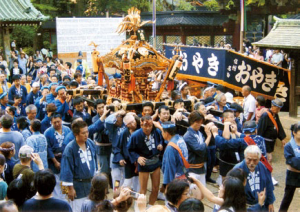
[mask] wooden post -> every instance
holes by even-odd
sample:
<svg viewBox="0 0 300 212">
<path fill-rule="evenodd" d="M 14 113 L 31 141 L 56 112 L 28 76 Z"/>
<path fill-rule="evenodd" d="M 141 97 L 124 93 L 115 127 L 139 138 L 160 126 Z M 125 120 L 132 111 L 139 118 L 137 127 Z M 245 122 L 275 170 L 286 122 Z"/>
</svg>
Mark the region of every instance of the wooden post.
<svg viewBox="0 0 300 212">
<path fill-rule="evenodd" d="M 7 27 L 3 27 L 1 28 L 2 32 L 3 43 L 4 49 L 4 55 L 6 60 L 9 61 L 10 53 L 11 50 L 10 45 L 10 39 L 9 28 Z"/>
<path fill-rule="evenodd" d="M 244 25 L 244 0 L 240 0 L 241 14 L 240 18 L 241 22 L 240 23 L 240 53 L 244 54 L 242 53 L 244 53 L 243 50 L 243 41 Z"/>
<path fill-rule="evenodd" d="M 295 90 L 296 84 L 296 74 L 297 70 L 299 72 L 300 70 L 298 70 L 299 68 L 299 63 L 300 61 L 298 56 L 296 55 L 298 54 L 293 54 L 295 55 L 291 55 L 292 61 L 291 59 L 292 64 L 291 71 L 291 80 L 290 87 L 289 112 L 289 116 L 293 117 L 297 117 L 297 105 L 296 88 Z"/>
</svg>

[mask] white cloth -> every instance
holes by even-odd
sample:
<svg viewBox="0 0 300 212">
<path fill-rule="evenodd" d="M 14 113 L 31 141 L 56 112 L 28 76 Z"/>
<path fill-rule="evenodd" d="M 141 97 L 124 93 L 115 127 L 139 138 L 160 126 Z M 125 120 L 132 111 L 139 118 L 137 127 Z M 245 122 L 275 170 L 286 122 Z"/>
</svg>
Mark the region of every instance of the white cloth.
<svg viewBox="0 0 300 212">
<path fill-rule="evenodd" d="M 60 178 L 60 174 L 54 174 L 56 179 L 56 185 L 53 192 L 53 197 L 58 198 L 56 199 L 66 200 L 66 198 L 65 194 L 62 194 L 61 187 L 60 182 L 61 184 Z"/>
<path fill-rule="evenodd" d="M 255 98 L 250 94 L 248 96 L 244 98 L 244 103 L 243 108 L 244 112 L 243 114 L 244 120 L 247 120 L 248 116 L 250 112 L 253 112 L 253 114 L 251 118 L 251 120 L 254 120 L 255 118 L 256 102 Z"/>
<path fill-rule="evenodd" d="M 207 174 L 203 173 L 205 174 L 198 174 L 190 172 L 189 171 L 189 176 L 191 176 L 195 178 L 201 182 L 205 187 L 206 185 L 206 179 L 205 175 Z"/>
<path fill-rule="evenodd" d="M 197 186 L 195 186 L 197 185 L 193 183 L 191 184 L 190 185 L 190 191 L 191 197 L 198 199 L 201 198 L 201 192 Z M 206 187 L 206 176 L 205 178 L 206 173 L 202 174 L 197 174 L 190 172 L 189 171 L 189 176 L 191 176 L 197 179 L 198 180 Z"/>
<path fill-rule="evenodd" d="M 125 179 L 123 185 L 123 187 L 128 187 L 132 189 L 133 191 L 138 192 L 139 192 L 140 189 L 139 178 L 138 176 L 135 176 L 129 179 Z"/>
<path fill-rule="evenodd" d="M 69 203 L 71 207 L 73 212 L 81 212 L 81 208 L 84 201 L 87 200 L 87 197 L 83 197 L 85 198 L 75 199 L 73 201 L 69 200 Z"/>
</svg>

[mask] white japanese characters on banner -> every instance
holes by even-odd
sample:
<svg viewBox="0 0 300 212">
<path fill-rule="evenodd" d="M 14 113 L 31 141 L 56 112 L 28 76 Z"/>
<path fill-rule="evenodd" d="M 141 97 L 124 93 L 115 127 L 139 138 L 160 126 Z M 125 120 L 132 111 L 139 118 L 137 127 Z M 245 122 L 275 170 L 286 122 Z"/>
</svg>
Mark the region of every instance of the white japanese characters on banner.
<svg viewBox="0 0 300 212">
<path fill-rule="evenodd" d="M 179 53 L 183 60 L 183 64 L 179 72 L 179 74 L 187 75 L 187 78 L 194 80 L 205 80 L 209 79 L 209 81 L 218 83 L 222 80 L 226 86 L 235 90 L 237 87 L 241 89 L 245 85 L 250 86 L 257 95 L 261 94 L 270 98 L 280 98 L 285 103 L 285 109 L 288 104 L 289 93 L 288 86 L 289 88 L 288 72 L 278 67 L 273 66 L 266 63 L 263 63 L 230 51 L 223 49 L 199 48 L 197 47 L 181 46 Z M 166 57 L 171 58 L 176 53 L 174 50 L 174 46 L 165 45 L 166 53 Z"/>
</svg>

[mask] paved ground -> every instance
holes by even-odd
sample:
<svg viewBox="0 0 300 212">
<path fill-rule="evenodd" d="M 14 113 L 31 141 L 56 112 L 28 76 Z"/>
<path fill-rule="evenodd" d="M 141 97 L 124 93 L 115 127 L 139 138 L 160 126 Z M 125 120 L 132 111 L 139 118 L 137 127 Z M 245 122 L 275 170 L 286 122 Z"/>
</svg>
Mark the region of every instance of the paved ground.
<svg viewBox="0 0 300 212">
<path fill-rule="evenodd" d="M 283 198 L 285 185 L 286 171 L 285 159 L 283 153 L 283 148 L 280 141 L 278 140 L 275 147 L 275 151 L 273 155 L 273 175 L 278 182 L 279 182 L 279 186 L 275 186 L 275 191 L 274 189 L 276 200 L 274 204 L 275 210 L 276 211 L 278 211 L 282 198 Z M 298 118 L 290 118 L 287 113 L 281 113 L 280 115 L 282 124 L 285 129 L 287 136 L 290 137 L 290 133 L 289 129 L 291 124 L 298 122 L 300 119 Z M 290 206 L 289 211 L 292 212 L 300 211 L 299 203 L 300 201 L 300 189 L 297 189 L 295 193 L 293 201 Z M 201 202 L 203 202 L 205 206 L 205 211 L 208 211 L 206 212 L 212 211 L 213 206 L 214 205 L 205 199 Z M 207 186 L 216 196 L 218 192 L 218 188 L 216 185 L 208 184 Z M 216 180 L 219 174 L 217 173 L 213 174 L 212 178 Z M 148 189 L 150 190 L 151 188 L 151 182 L 149 179 Z M 164 202 L 162 201 L 157 201 L 157 204 L 164 204 Z M 111 191 L 109 197 L 111 197 L 112 192 Z M 147 195 L 148 197 L 150 193 L 148 191 Z M 134 211 L 132 206 L 132 209 L 129 211 Z"/>
</svg>

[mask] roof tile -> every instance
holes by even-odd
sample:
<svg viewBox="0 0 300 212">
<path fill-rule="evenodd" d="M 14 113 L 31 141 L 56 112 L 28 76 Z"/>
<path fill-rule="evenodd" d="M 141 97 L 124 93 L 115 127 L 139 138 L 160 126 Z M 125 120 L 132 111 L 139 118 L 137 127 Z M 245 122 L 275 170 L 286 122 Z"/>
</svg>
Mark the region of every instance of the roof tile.
<svg viewBox="0 0 300 212">
<path fill-rule="evenodd" d="M 300 19 L 286 19 L 274 18 L 276 19 L 276 23 L 274 25 L 272 29 L 266 37 L 259 41 L 252 44 L 262 47 L 277 48 L 297 49 L 300 49 Z"/>
<path fill-rule="evenodd" d="M 31 4 L 30 0 L 0 0 L 0 22 L 4 22 L 23 21 L 43 21 L 49 19 L 49 17 L 45 16 L 39 11 Z"/>
</svg>

